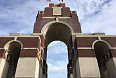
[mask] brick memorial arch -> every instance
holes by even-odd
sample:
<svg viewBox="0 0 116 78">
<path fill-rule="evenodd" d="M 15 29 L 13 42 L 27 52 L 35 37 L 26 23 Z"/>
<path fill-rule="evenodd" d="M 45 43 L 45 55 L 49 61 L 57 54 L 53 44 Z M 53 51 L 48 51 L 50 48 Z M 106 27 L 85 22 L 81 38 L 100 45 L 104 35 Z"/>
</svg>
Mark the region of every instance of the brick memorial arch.
<svg viewBox="0 0 116 78">
<path fill-rule="evenodd" d="M 70 11 L 70 7 L 65 7 L 65 3 L 56 4 L 52 3 L 49 3 L 49 7 L 45 7 L 45 11 L 38 11 L 38 12 L 34 26 L 33 34 L 28 34 L 12 33 L 11 32 L 9 36 L 0 36 L 0 78 L 47 78 L 47 66 L 48 68 L 46 61 L 47 51 L 47 47 L 51 41 L 59 40 L 63 42 L 67 45 L 68 49 L 68 53 L 67 78 L 116 78 L 116 36 L 114 35 L 106 35 L 103 33 L 84 34 L 81 32 L 81 28 L 76 11 Z"/>
</svg>

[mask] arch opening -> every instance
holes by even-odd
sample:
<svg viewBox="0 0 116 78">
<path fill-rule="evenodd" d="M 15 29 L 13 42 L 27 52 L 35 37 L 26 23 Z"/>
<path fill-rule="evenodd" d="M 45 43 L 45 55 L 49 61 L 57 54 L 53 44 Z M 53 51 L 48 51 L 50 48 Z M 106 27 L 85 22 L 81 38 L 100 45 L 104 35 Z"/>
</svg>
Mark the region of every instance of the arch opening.
<svg viewBox="0 0 116 78">
<path fill-rule="evenodd" d="M 110 72 L 111 74 L 112 72 L 110 70 L 109 65 L 108 67 L 108 62 L 106 61 L 109 61 L 112 57 L 110 46 L 105 42 L 101 41 L 97 41 L 94 45 L 94 48 L 96 56 L 98 63 L 99 68 L 101 76 L 101 78 L 110 78 L 111 76 Z"/>
<path fill-rule="evenodd" d="M 72 31 L 70 27 L 63 23 L 59 22 L 54 22 L 56 23 L 49 24 L 48 27 L 45 28 L 47 28 L 44 33 L 45 37 L 45 41 L 44 46 L 45 44 L 44 51 L 44 55 L 43 59 L 45 63 L 47 56 L 47 48 L 49 44 L 53 41 L 61 41 L 65 43 L 68 49 L 68 55 L 67 54 L 68 58 L 68 59 L 72 56 L 68 56 L 71 54 L 71 52 L 70 48 L 71 50 L 70 46 L 70 42 L 72 34 Z M 47 69 L 47 68 L 45 65 L 46 69 Z M 44 27 L 43 29 L 45 29 Z"/>
<path fill-rule="evenodd" d="M 61 41 L 54 41 L 50 43 L 47 48 L 48 49 L 47 52 L 47 57 L 48 71 L 48 78 L 54 77 L 57 78 L 63 77 L 67 78 L 67 71 L 68 57 L 68 52 L 67 47 L 65 43 Z"/>
<path fill-rule="evenodd" d="M 3 77 L 8 78 L 14 78 L 15 76 L 15 74 L 16 70 L 19 57 L 21 49 L 21 44 L 17 41 L 11 41 L 7 43 L 4 47 L 6 51 L 5 57 L 7 66 L 7 69 L 3 71 L 5 71 L 6 72 L 7 70 L 6 76 L 3 75 Z"/>
</svg>

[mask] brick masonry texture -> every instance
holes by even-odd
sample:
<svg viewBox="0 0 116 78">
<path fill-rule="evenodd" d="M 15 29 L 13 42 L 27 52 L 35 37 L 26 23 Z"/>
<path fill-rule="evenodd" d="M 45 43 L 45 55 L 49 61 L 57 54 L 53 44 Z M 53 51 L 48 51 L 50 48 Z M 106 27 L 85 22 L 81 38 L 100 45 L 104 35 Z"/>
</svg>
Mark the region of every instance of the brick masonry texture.
<svg viewBox="0 0 116 78">
<path fill-rule="evenodd" d="M 96 40 L 98 40 L 98 38 L 96 37 L 76 37 L 77 47 L 92 47 L 93 42 Z"/>
<path fill-rule="evenodd" d="M 76 13 L 72 13 L 72 15 L 69 7 L 62 7 L 62 15 L 57 15 L 58 17 L 72 17 L 70 18 L 59 18 L 59 21 L 62 21 L 70 25 L 72 28 L 75 34 L 76 33 L 81 33 L 81 27 L 79 22 L 78 17 Z M 51 4 L 50 7 L 46 7 L 44 13 L 42 14 L 41 12 L 39 15 L 39 11 L 36 19 L 36 23 L 34 24 L 34 28 L 33 33 L 41 33 L 41 30 L 45 24 L 49 23 L 47 22 L 55 21 L 55 18 L 41 18 L 44 17 L 56 17 L 56 15 L 54 15 L 53 14 L 53 10 L 51 6 L 54 6 L 54 4 Z M 64 4 L 61 5 L 64 6 Z"/>
<path fill-rule="evenodd" d="M 65 3 L 61 3 L 57 5 L 53 3 L 49 3 L 49 7 L 65 7 Z"/>
<path fill-rule="evenodd" d="M 21 41 L 23 44 L 23 48 L 38 48 L 38 42 L 39 38 L 37 37 L 18 37 L 17 40 Z"/>
<path fill-rule="evenodd" d="M 20 53 L 20 57 L 37 57 L 38 50 L 36 49 L 22 49 Z"/>
<path fill-rule="evenodd" d="M 14 37 L 0 37 L 0 48 L 3 48 L 8 41 L 13 40 L 14 40 Z"/>
<path fill-rule="evenodd" d="M 111 47 L 116 47 L 116 37 L 101 37 L 101 39 L 107 42 L 108 42 Z"/>
<path fill-rule="evenodd" d="M 96 57 L 95 52 L 94 50 L 90 49 L 78 49 L 78 57 Z"/>
<path fill-rule="evenodd" d="M 0 57 L 3 57 L 4 51 L 4 49 L 0 49 Z"/>
<path fill-rule="evenodd" d="M 41 30 L 45 24 L 49 23 L 47 22 L 55 21 L 55 19 L 47 19 L 49 18 L 45 19 L 46 18 L 42 19 L 37 19 L 38 23 L 37 21 L 34 25 L 34 28 L 33 33 L 41 33 Z"/>
</svg>

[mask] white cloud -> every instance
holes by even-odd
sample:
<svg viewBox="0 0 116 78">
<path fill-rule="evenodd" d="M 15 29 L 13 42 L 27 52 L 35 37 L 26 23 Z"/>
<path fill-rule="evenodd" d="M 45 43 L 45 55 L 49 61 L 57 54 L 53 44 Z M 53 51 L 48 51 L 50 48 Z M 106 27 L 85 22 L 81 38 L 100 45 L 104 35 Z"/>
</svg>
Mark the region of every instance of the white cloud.
<svg viewBox="0 0 116 78">
<path fill-rule="evenodd" d="M 48 46 L 48 52 L 51 53 L 67 53 L 67 47 L 65 43 L 60 41 L 55 41 L 51 42 Z"/>
<path fill-rule="evenodd" d="M 66 78 L 67 76 L 67 61 L 63 60 L 65 61 L 56 61 L 53 63 L 48 63 L 48 77 L 50 78 L 55 76 L 55 78 L 64 77 Z"/>
<path fill-rule="evenodd" d="M 65 43 L 64 43 L 60 41 L 53 41 L 53 42 L 49 44 L 47 53 L 47 57 L 48 71 L 48 78 L 51 78 L 56 77 L 54 78 L 65 77 L 66 78 L 67 76 L 67 70 L 68 56 L 68 52 L 66 48 L 63 47 L 66 47 Z"/>
<path fill-rule="evenodd" d="M 82 26 L 83 31 L 84 33 L 89 32 L 87 33 L 98 32 L 105 32 L 107 34 L 112 35 L 112 34 L 116 35 L 116 31 L 114 30 L 116 27 L 116 15 L 115 17 L 116 11 L 116 6 L 114 6 L 116 2 L 116 1 L 114 1 L 110 2 L 108 5 L 104 5 L 102 8 L 101 12 L 96 15 L 96 14 L 83 20 L 81 24 Z"/>
<path fill-rule="evenodd" d="M 56 72 L 54 71 L 59 72 L 63 73 L 61 72 L 65 71 L 66 71 L 67 66 L 66 68 L 67 62 L 68 61 L 63 60 L 65 61 L 61 60 L 63 61 L 56 61 L 53 63 L 48 63 L 48 64 L 50 71 L 48 72 Z"/>
</svg>

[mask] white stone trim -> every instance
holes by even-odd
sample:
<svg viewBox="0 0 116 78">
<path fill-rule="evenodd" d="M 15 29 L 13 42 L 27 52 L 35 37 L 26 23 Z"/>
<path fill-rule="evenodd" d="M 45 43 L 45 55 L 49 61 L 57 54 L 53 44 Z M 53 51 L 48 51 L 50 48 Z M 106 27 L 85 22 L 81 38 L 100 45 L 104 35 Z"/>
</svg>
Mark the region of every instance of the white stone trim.
<svg viewBox="0 0 116 78">
<path fill-rule="evenodd" d="M 22 48 L 25 49 L 39 49 L 37 48 Z"/>
<path fill-rule="evenodd" d="M 41 33 L 33 33 L 34 36 L 38 35 L 36 36 L 40 35 L 44 35 Z"/>
<path fill-rule="evenodd" d="M 39 35 L 40 44 L 41 46 L 41 39 Z"/>
<path fill-rule="evenodd" d="M 109 49 L 116 49 L 116 47 L 112 47 Z"/>
<path fill-rule="evenodd" d="M 57 16 L 56 18 L 56 22 L 58 22 L 59 21 Z"/>
<path fill-rule="evenodd" d="M 79 49 L 93 49 L 95 48 L 89 47 L 77 47 L 76 51 Z M 116 47 L 110 47 L 110 49 L 116 49 Z"/>
<path fill-rule="evenodd" d="M 14 41 L 18 40 L 17 39 L 17 37 L 14 37 Z"/>
<path fill-rule="evenodd" d="M 38 37 L 40 35 L 44 35 L 41 33 L 35 33 L 31 34 L 22 34 L 18 36 L 16 35 L 1 35 L 0 37 Z"/>
<path fill-rule="evenodd" d="M 72 33 L 72 35 L 76 35 L 76 37 L 116 37 L 116 35 L 97 35 L 89 34 L 77 33 Z M 0 35 L 0 37 L 38 37 L 39 35 L 43 35 L 43 33 L 35 33 L 31 34 L 21 34 L 20 36 L 12 35 Z M 58 23 L 55 21 L 53 22 L 53 21 L 50 23 L 55 23 L 55 22 Z M 72 27 L 67 26 L 70 28 Z M 55 16 L 54 18 L 56 18 Z M 59 16 L 58 18 L 60 18 Z"/>
<path fill-rule="evenodd" d="M 77 49 L 92 49 L 92 47 L 77 47 Z"/>
<path fill-rule="evenodd" d="M 44 50 L 42 46 L 41 48 L 43 51 L 44 53 Z"/>
<path fill-rule="evenodd" d="M 37 47 L 38 52 L 40 52 L 40 51 Z"/>
<path fill-rule="evenodd" d="M 15 36 L 20 36 L 22 34 L 20 33 L 11 33 L 8 35 Z"/>
<path fill-rule="evenodd" d="M 0 49 L 4 49 L 5 48 L 0 48 Z"/>
<path fill-rule="evenodd" d="M 81 34 L 75 33 L 76 37 L 116 37 L 116 35 L 98 35 L 86 34 Z"/>
<path fill-rule="evenodd" d="M 50 19 L 51 18 L 52 19 L 57 17 L 43 17 L 41 18 L 47 18 L 45 19 L 49 18 Z M 58 17 L 59 18 L 72 18 L 70 17 Z"/>
<path fill-rule="evenodd" d="M 45 19 L 50 18 L 48 19 L 52 18 L 52 19 L 57 17 L 41 17 L 43 18 L 47 18 Z"/>
<path fill-rule="evenodd" d="M 102 37 L 98 36 L 98 39 L 101 40 L 101 38 Z"/>
</svg>

